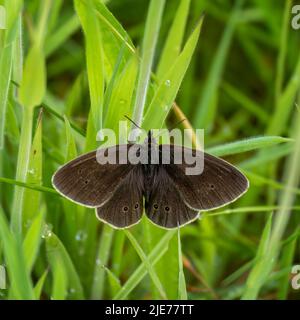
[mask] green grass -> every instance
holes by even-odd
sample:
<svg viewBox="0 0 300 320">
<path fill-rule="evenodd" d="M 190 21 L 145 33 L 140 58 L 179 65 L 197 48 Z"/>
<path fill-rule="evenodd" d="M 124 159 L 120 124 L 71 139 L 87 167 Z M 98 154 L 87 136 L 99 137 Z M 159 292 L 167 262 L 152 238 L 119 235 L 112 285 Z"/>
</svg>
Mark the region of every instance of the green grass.
<svg viewBox="0 0 300 320">
<path fill-rule="evenodd" d="M 249 0 L 224 1 L 219 6 L 210 0 L 142 1 L 124 0 L 120 1 L 80 0 L 68 1 L 0 0 L 7 10 L 7 30 L 0 30 L 0 265 L 6 266 L 8 282 L 6 290 L 0 290 L 0 299 L 270 299 L 299 299 L 299 292 L 291 289 L 290 276 L 292 266 L 299 261 L 299 241 L 300 205 L 299 201 L 300 123 L 299 104 L 300 71 L 299 32 L 290 28 L 291 0 L 284 2 Z M 239 167 L 250 179 L 250 189 L 241 199 L 227 207 L 210 212 L 202 212 L 200 220 L 179 230 L 168 231 L 157 228 L 146 219 L 129 230 L 117 231 L 97 220 L 93 210 L 76 205 L 58 195 L 51 185 L 51 176 L 61 164 L 101 145 L 96 139 L 96 132 L 103 127 L 118 130 L 118 123 L 126 114 L 146 129 L 173 127 L 183 118 L 187 118 L 179 127 L 205 128 L 206 151 L 226 159 Z"/>
</svg>

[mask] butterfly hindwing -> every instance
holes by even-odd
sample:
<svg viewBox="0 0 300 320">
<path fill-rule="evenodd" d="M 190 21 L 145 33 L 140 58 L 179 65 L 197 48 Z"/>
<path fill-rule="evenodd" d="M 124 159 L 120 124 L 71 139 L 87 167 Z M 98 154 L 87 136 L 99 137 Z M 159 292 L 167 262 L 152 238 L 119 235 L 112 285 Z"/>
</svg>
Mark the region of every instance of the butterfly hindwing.
<svg viewBox="0 0 300 320">
<path fill-rule="evenodd" d="M 155 224 L 165 228 L 174 228 L 179 227 L 195 220 L 198 216 L 198 210 L 194 210 L 188 207 L 183 200 L 182 197 L 174 184 L 168 175 L 163 165 L 157 165 L 149 185 L 147 187 L 149 191 L 146 192 L 145 201 L 145 209 L 147 217 Z"/>
<path fill-rule="evenodd" d="M 113 154 L 115 153 L 116 159 L 123 156 L 127 156 L 128 149 L 130 145 L 121 145 L 103 149 L 85 154 L 69 162 L 63 166 L 53 175 L 52 182 L 53 185 L 57 191 L 69 199 L 80 204 L 91 207 L 97 207 L 106 201 L 111 197 L 118 186 L 133 168 L 134 166 L 130 164 L 111 164 L 109 163 L 102 165 L 98 163 L 97 158 L 109 151 Z"/>
<path fill-rule="evenodd" d="M 166 170 L 170 178 L 177 188 L 188 206 L 195 209 L 202 210 L 207 210 L 220 207 L 233 201 L 241 196 L 248 188 L 248 179 L 236 168 L 222 159 L 213 156 L 202 152 L 202 154 L 197 151 L 200 156 L 204 157 L 204 165 L 203 172 L 199 175 L 185 175 L 185 169 L 190 166 L 183 161 L 183 164 L 175 164 L 171 162 L 171 164 L 166 166 Z M 185 153 L 186 148 L 179 146 L 172 145 L 170 150 L 171 152 L 171 158 L 176 153 Z M 194 149 L 192 154 L 196 155 L 196 151 Z"/>
<path fill-rule="evenodd" d="M 135 224 L 141 219 L 143 212 L 143 198 L 144 182 L 142 169 L 141 165 L 136 165 L 129 173 L 115 191 L 112 197 L 100 207 L 96 208 L 96 216 L 101 220 L 107 223 L 116 228 L 125 228 Z"/>
</svg>

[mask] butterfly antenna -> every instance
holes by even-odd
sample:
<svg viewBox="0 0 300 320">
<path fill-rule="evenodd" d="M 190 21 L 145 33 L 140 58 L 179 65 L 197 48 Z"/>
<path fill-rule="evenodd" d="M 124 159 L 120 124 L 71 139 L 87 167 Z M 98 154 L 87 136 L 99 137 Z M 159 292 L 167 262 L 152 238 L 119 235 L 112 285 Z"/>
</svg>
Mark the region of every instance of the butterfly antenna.
<svg viewBox="0 0 300 320">
<path fill-rule="evenodd" d="M 174 125 L 174 126 L 167 130 L 169 131 L 169 132 L 176 128 L 178 125 L 187 120 L 188 119 L 183 118 L 185 119 L 182 119 Z M 153 138 L 156 139 L 157 137 L 158 135 L 159 137 L 159 134 Z"/>
<path fill-rule="evenodd" d="M 171 131 L 176 128 L 176 127 L 188 119 L 183 118 L 185 119 L 182 119 L 178 122 L 170 129 L 168 130 Z"/>
<path fill-rule="evenodd" d="M 143 129 L 139 126 L 131 119 L 127 116 L 125 115 L 124 117 L 132 123 L 138 128 L 142 130 Z"/>
</svg>

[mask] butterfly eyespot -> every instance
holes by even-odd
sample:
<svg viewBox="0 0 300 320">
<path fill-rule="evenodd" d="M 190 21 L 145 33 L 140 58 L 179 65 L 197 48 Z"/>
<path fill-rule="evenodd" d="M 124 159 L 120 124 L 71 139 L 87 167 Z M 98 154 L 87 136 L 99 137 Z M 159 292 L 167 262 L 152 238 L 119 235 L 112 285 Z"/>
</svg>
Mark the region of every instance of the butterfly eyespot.
<svg viewBox="0 0 300 320">
<path fill-rule="evenodd" d="M 109 156 L 108 155 L 108 149 L 105 149 L 104 154 L 105 157 Z"/>
<path fill-rule="evenodd" d="M 135 204 L 135 208 L 136 210 L 139 206 L 139 204 Z"/>
<path fill-rule="evenodd" d="M 165 212 L 166 210 L 167 212 L 171 210 L 170 209 L 167 205 L 165 208 Z"/>
<path fill-rule="evenodd" d="M 84 183 L 87 184 L 90 182 L 87 180 L 86 179 Z"/>
<path fill-rule="evenodd" d="M 213 190 L 215 189 L 215 185 L 214 184 L 210 184 L 209 187 L 212 191 Z"/>
<path fill-rule="evenodd" d="M 130 209 L 126 206 L 124 208 L 123 206 L 123 211 L 126 212 Z"/>
<path fill-rule="evenodd" d="M 154 209 L 158 209 L 158 205 L 156 204 L 153 205 Z"/>
<path fill-rule="evenodd" d="M 140 149 L 138 149 L 136 153 L 136 156 L 139 157 L 140 155 Z"/>
</svg>

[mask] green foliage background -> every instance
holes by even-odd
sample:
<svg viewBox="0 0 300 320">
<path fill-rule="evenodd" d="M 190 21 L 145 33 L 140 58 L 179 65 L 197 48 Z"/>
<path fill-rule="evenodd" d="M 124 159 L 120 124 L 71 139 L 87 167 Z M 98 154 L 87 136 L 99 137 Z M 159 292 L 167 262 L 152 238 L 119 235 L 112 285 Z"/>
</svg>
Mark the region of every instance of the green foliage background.
<svg viewBox="0 0 300 320">
<path fill-rule="evenodd" d="M 291 267 L 299 261 L 299 208 L 300 118 L 298 93 L 300 82 L 299 31 L 291 29 L 291 9 L 293 1 L 251 0 L 221 1 L 199 0 L 112 0 L 108 1 L 94 0 L 0 0 L 7 12 L 6 30 L 0 30 L 0 263 L 5 266 L 8 274 L 7 290 L 0 290 L 1 299 L 295 299 L 299 298 L 299 292 L 290 288 Z M 96 133 L 102 127 L 118 130 L 118 123 L 125 115 L 130 116 L 146 129 L 172 126 L 183 118 L 189 119 L 181 127 L 205 128 L 206 151 L 225 158 L 239 167 L 250 179 L 250 189 L 241 199 L 225 208 L 202 214 L 198 221 L 181 229 L 172 231 L 161 230 L 144 219 L 140 224 L 126 231 L 116 231 L 98 221 L 92 210 L 74 204 L 59 196 L 51 186 L 51 176 L 60 165 L 82 153 L 97 148 Z"/>
</svg>

